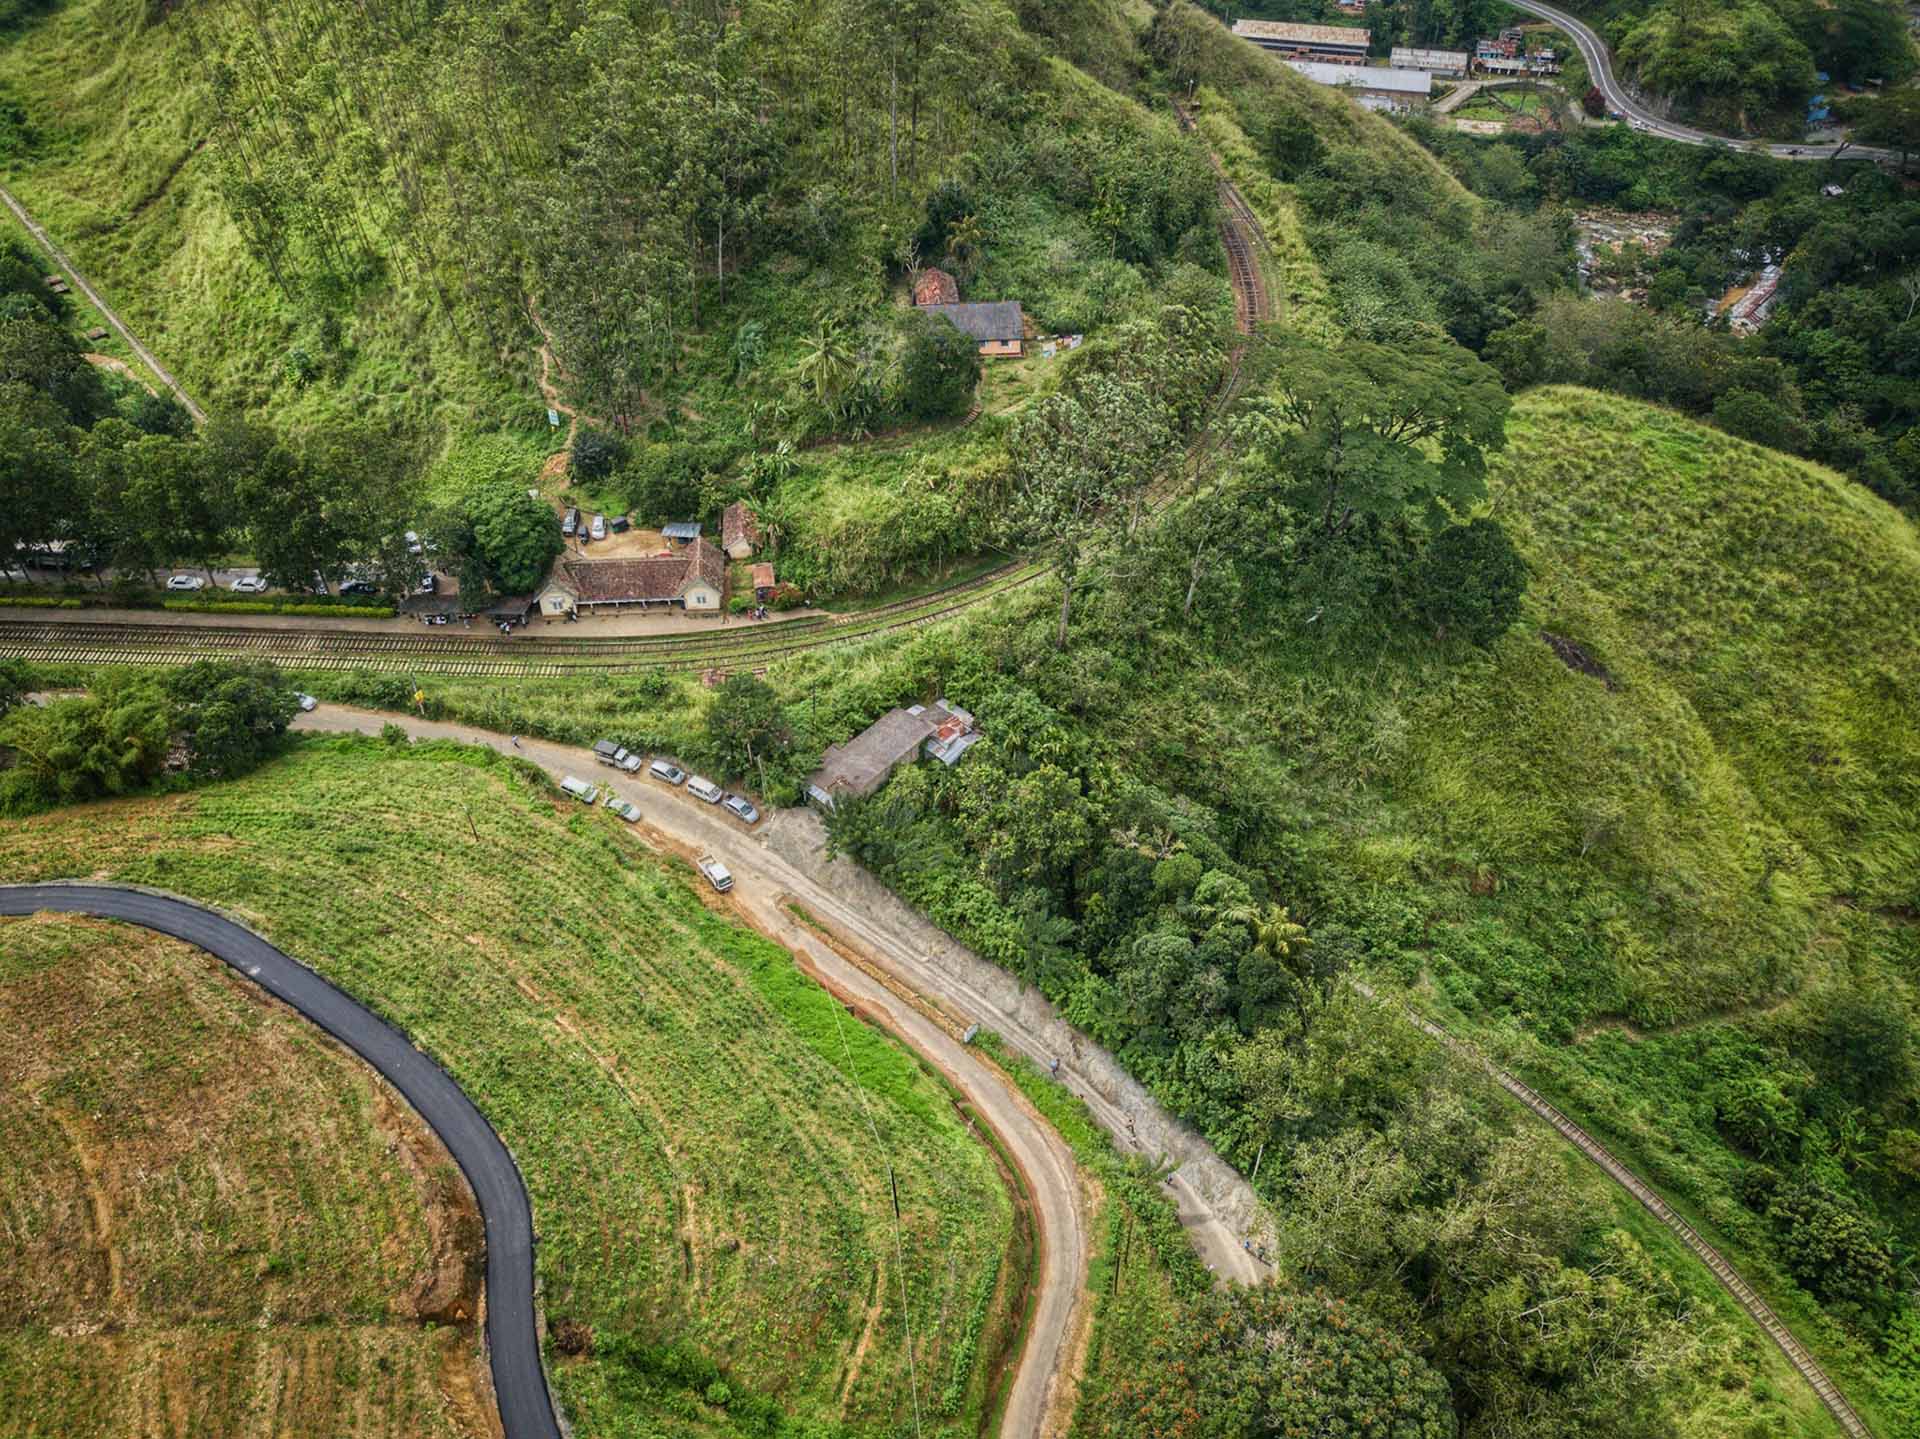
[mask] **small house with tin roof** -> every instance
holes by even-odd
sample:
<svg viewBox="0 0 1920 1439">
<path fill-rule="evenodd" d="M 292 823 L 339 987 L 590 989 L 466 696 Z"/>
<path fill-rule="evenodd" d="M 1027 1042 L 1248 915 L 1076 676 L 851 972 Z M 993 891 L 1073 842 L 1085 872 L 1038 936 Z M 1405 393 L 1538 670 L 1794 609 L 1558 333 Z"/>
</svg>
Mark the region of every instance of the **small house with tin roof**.
<svg viewBox="0 0 1920 1439">
<path fill-rule="evenodd" d="M 721 522 L 721 545 L 730 559 L 747 560 L 759 545 L 761 536 L 757 521 L 745 501 L 735 501 L 723 511 Z"/>
<path fill-rule="evenodd" d="M 970 712 L 942 700 L 930 706 L 918 705 L 890 710 L 866 730 L 842 744 L 828 747 L 823 754 L 821 768 L 809 777 L 806 794 L 813 803 L 831 811 L 840 800 L 873 794 L 900 764 L 913 762 L 925 754 L 951 767 L 982 737 Z"/>
<path fill-rule="evenodd" d="M 1016 301 L 936 304 L 921 306 L 922 312 L 930 318 L 942 316 L 975 341 L 982 357 L 1019 357 L 1024 353 L 1025 325 L 1021 304 Z"/>
<path fill-rule="evenodd" d="M 540 613 L 552 617 L 582 610 L 592 613 L 604 608 L 678 606 L 693 612 L 719 612 L 725 601 L 726 559 L 719 547 L 697 538 L 685 549 L 674 554 L 630 559 L 591 560 L 561 559 L 538 597 Z"/>
</svg>

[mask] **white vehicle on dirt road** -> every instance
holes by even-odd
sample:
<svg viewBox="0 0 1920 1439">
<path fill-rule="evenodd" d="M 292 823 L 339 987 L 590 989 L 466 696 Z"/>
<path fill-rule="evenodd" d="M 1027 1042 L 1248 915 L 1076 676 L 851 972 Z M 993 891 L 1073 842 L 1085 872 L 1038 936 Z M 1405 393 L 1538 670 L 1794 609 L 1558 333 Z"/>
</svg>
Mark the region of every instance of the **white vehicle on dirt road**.
<svg viewBox="0 0 1920 1439">
<path fill-rule="evenodd" d="M 697 862 L 699 870 L 717 892 L 726 893 L 733 888 L 733 878 L 729 870 L 712 853 L 703 853 Z"/>
</svg>

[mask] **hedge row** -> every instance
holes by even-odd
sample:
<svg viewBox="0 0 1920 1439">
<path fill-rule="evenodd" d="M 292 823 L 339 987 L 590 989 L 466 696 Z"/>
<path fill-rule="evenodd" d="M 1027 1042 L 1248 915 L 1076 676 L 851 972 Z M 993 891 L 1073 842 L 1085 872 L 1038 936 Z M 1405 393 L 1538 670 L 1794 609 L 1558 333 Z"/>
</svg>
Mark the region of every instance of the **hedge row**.
<svg viewBox="0 0 1920 1439">
<path fill-rule="evenodd" d="M 0 596 L 0 606 L 27 607 L 46 607 L 68 609 L 83 608 L 83 601 L 73 598 L 13 596 Z"/>
<path fill-rule="evenodd" d="M 302 603 L 248 602 L 211 602 L 200 600 L 169 600 L 163 602 L 161 608 L 170 611 L 209 613 L 224 613 L 367 618 L 393 618 L 396 612 L 391 606 L 366 606 Z"/>
</svg>

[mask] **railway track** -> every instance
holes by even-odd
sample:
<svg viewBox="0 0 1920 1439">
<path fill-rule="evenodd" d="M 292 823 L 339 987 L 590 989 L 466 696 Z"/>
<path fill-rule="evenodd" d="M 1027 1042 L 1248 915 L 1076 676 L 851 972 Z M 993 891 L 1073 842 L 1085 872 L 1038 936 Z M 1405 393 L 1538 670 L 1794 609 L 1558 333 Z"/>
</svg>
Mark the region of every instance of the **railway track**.
<svg viewBox="0 0 1920 1439">
<path fill-rule="evenodd" d="M 1413 1023 L 1454 1053 L 1486 1071 L 1497 1084 L 1562 1135 L 1681 1240 L 1781 1350 L 1850 1439 L 1875 1439 L 1871 1431 L 1818 1363 L 1769 1306 L 1698 1231 L 1620 1160 L 1531 1086 L 1493 1063 L 1484 1053 L 1410 1007 L 1400 1006 Z M 1356 980 L 1354 987 L 1368 997 L 1379 998 L 1371 987 Z"/>
<path fill-rule="evenodd" d="M 332 629 L 59 620 L 0 620 L 0 656 L 63 664 L 179 665 L 203 659 L 260 658 L 294 669 L 348 670 L 526 678 L 555 677 L 571 673 L 761 667 L 785 656 L 929 624 L 1026 585 L 1046 571 L 1041 567 L 1014 563 L 929 596 L 835 619 L 803 620 L 715 635 L 617 638 L 534 637 L 511 639 L 459 632 L 446 635 Z"/>
<path fill-rule="evenodd" d="M 1018 560 L 934 593 L 842 617 L 796 620 L 711 634 L 615 638 L 575 638 L 545 633 L 512 639 L 468 632 L 384 632 L 308 627 L 225 626 L 53 619 L 0 620 L 0 656 L 44 663 L 176 666 L 203 659 L 261 658 L 292 669 L 347 670 L 503 678 L 553 678 L 587 671 L 617 673 L 645 670 L 759 669 L 785 657 L 937 622 L 1029 584 L 1046 572 L 1045 567 Z M 1225 175 L 1220 176 L 1221 232 L 1235 303 L 1236 329 L 1247 338 L 1273 313 L 1259 255 L 1268 245 L 1262 226 Z M 1187 462 L 1154 507 L 1165 505 L 1203 466 L 1215 443 L 1211 424 L 1190 447 Z M 1245 338 L 1231 350 L 1228 373 L 1216 398 L 1216 414 L 1223 413 L 1245 391 Z M 1176 105 L 1184 128 L 1192 122 Z"/>
</svg>

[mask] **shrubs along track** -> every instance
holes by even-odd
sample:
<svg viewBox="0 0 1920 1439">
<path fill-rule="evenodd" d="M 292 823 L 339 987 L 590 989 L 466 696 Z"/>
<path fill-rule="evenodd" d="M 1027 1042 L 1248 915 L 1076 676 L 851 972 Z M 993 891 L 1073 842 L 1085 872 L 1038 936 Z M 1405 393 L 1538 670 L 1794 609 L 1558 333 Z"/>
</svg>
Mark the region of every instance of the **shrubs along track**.
<svg viewBox="0 0 1920 1439">
<path fill-rule="evenodd" d="M 1471 1067 L 1483 1068 L 1494 1082 L 1558 1132 L 1638 1202 L 1690 1250 L 1775 1343 L 1850 1439 L 1874 1439 L 1873 1434 L 1817 1361 L 1766 1302 L 1685 1218 L 1607 1149 L 1536 1090 L 1493 1062 L 1486 1054 L 1403 1002 L 1397 1007 L 1415 1025 Z M 1355 980 L 1354 988 L 1372 1000 L 1381 998 L 1371 986 Z"/>
</svg>

